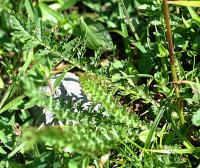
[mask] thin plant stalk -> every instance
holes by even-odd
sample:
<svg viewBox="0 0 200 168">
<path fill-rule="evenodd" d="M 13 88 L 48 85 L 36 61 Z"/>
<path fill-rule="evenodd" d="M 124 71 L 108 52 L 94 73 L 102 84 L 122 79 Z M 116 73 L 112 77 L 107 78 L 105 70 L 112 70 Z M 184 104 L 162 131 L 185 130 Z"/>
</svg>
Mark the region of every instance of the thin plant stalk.
<svg viewBox="0 0 200 168">
<path fill-rule="evenodd" d="M 166 26 L 168 46 L 169 51 L 170 63 L 171 70 L 172 76 L 172 80 L 174 81 L 178 81 L 176 66 L 176 63 L 174 53 L 174 49 L 172 37 L 172 34 L 170 20 L 169 9 L 167 1 L 169 0 L 163 0 L 163 9 L 164 15 Z M 185 121 L 184 119 L 183 106 L 182 100 L 180 94 L 180 89 L 178 84 L 174 84 L 174 87 L 177 99 L 177 108 L 180 120 L 180 124 L 183 125 Z"/>
<path fill-rule="evenodd" d="M 139 41 L 139 37 L 137 33 L 133 24 L 132 23 L 127 10 L 125 5 L 123 1 L 124 0 L 122 0 L 120 1 L 124 10 L 124 13 L 126 17 L 128 24 L 129 25 L 132 32 L 133 33 L 136 40 L 137 41 Z"/>
<path fill-rule="evenodd" d="M 121 25 L 121 29 L 123 33 L 125 36 L 123 39 L 125 50 L 125 52 L 129 58 L 131 55 L 131 49 L 129 43 L 127 26 L 125 22 L 125 18 L 124 11 L 122 5 L 122 3 L 118 3 L 119 13 L 121 21 L 122 19 Z"/>
</svg>

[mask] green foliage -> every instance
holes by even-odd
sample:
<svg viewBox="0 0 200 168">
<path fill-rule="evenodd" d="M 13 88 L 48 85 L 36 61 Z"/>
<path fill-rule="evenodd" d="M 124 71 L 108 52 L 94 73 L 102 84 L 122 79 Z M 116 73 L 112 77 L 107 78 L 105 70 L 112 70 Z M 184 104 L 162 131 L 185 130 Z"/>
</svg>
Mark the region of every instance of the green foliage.
<svg viewBox="0 0 200 168">
<path fill-rule="evenodd" d="M 87 25 L 83 19 L 82 17 L 80 20 L 80 23 L 80 34 L 82 38 L 86 38 L 87 44 L 88 42 L 88 47 L 89 47 L 94 50 L 101 48 L 106 51 L 107 50 L 112 50 L 113 48 L 113 43 L 111 38 L 108 32 L 102 24 L 98 23 L 90 25 L 90 27 Z M 75 32 L 78 33 L 79 33 L 79 32 Z"/>
<path fill-rule="evenodd" d="M 170 6 L 171 24 L 174 43 L 175 64 L 179 81 L 172 81 L 171 77 L 168 46 L 166 39 L 164 20 L 162 12 L 162 1 L 156 0 L 137 0 L 133 1 L 113 0 L 92 1 L 67 0 L 34 1 L 28 0 L 17 1 L 11 0 L 0 0 L 0 135 L 0 167 L 59 167 L 80 168 L 95 167 L 99 168 L 120 167 L 197 167 L 199 158 L 200 149 L 199 130 L 200 123 L 199 104 L 200 96 L 199 71 L 200 65 L 198 56 L 200 47 L 200 21 L 197 9 L 190 6 L 199 6 L 198 1 L 167 1 Z M 66 94 L 67 100 L 53 98 L 54 93 L 69 71 L 78 75 L 83 91 L 91 102 L 87 107 L 80 101 L 76 101 Z M 36 125 L 43 110 L 52 112 L 57 121 L 55 125 Z M 180 124 L 176 102 L 182 102 L 185 119 L 185 125 Z M 180 88 L 180 100 L 175 95 L 174 84 Z M 57 73 L 61 74 L 52 85 L 50 81 Z M 42 92 L 42 88 L 46 86 L 50 88 L 49 94 Z M 37 108 L 39 114 L 35 116 L 31 113 L 32 108 Z M 184 7 L 176 6 L 174 4 L 185 6 Z"/>
<path fill-rule="evenodd" d="M 98 103 L 102 103 L 102 104 L 105 108 L 108 114 L 105 114 L 112 118 L 112 121 L 118 123 L 120 126 L 121 124 L 131 128 L 136 128 L 141 126 L 142 125 L 137 117 L 133 114 L 128 113 L 128 111 L 126 107 L 120 106 L 118 100 L 114 100 L 112 92 L 109 94 L 107 94 L 106 89 L 106 82 L 103 86 L 99 85 L 99 83 L 103 83 L 102 79 L 100 79 L 96 78 L 91 75 L 83 74 L 80 79 L 83 89 L 91 98 L 94 102 Z"/>
<path fill-rule="evenodd" d="M 200 126 L 200 110 L 198 109 L 195 113 L 192 118 L 192 123 L 196 126 Z"/>
</svg>

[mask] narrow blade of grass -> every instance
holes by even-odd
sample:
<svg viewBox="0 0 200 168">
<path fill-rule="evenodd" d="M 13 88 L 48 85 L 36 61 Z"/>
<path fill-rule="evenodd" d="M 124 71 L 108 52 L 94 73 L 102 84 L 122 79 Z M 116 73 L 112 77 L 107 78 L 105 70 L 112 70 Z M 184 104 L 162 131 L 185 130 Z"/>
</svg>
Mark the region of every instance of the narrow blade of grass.
<svg viewBox="0 0 200 168">
<path fill-rule="evenodd" d="M 151 128 L 146 141 L 144 148 L 149 148 L 150 147 L 150 143 L 154 132 L 155 132 L 156 128 L 158 125 L 163 114 L 165 110 L 162 108 L 157 115 L 155 119 L 152 127 Z"/>
<path fill-rule="evenodd" d="M 184 6 L 198 7 L 200 7 L 200 1 L 168 1 L 168 4 L 170 4 Z"/>
<path fill-rule="evenodd" d="M 22 95 L 20 96 L 19 96 L 14 99 L 7 104 L 1 109 L 0 110 L 0 114 L 4 112 L 13 106 L 25 97 L 26 96 Z"/>
</svg>

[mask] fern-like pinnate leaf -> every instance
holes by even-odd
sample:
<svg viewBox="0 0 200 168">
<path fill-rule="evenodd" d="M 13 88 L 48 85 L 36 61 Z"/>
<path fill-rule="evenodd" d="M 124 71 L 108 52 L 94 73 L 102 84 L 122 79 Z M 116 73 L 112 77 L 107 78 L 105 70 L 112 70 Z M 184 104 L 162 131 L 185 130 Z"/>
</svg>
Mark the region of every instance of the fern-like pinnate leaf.
<svg viewBox="0 0 200 168">
<path fill-rule="evenodd" d="M 85 74 L 81 75 L 80 79 L 84 92 L 90 96 L 92 100 L 93 101 L 97 103 L 101 103 L 105 108 L 108 114 L 108 117 L 113 119 L 116 123 L 119 123 L 130 128 L 138 128 L 140 127 L 142 123 L 139 120 L 137 116 L 132 113 L 129 113 L 126 106 L 123 106 L 119 104 L 121 103 L 117 101 L 111 93 L 106 92 L 106 89 L 107 91 L 105 84 L 104 86 L 100 84 L 101 82 L 99 78 L 92 75 L 83 73 Z"/>
<path fill-rule="evenodd" d="M 71 149 L 72 152 L 76 152 L 89 155 L 96 155 L 101 152 L 106 152 L 116 144 L 113 138 L 113 134 L 108 134 L 114 132 L 108 128 L 98 127 L 96 127 L 96 130 L 93 126 L 87 125 L 65 125 L 67 126 L 51 127 L 46 127 L 39 130 L 39 131 L 35 128 L 29 128 L 24 130 L 24 133 L 22 139 L 26 144 L 26 150 L 30 149 L 31 148 L 38 142 L 45 142 L 46 145 L 50 146 L 55 149 L 61 151 L 65 150 L 65 148 Z"/>
</svg>

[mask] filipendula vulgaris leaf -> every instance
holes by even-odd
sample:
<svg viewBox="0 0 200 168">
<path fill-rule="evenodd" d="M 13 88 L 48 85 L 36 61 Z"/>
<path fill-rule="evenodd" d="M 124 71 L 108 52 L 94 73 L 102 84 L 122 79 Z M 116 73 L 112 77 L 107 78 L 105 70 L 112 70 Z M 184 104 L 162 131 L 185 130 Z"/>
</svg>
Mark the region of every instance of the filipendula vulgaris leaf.
<svg viewBox="0 0 200 168">
<path fill-rule="evenodd" d="M 108 125 L 103 126 L 105 127 L 100 127 L 96 125 L 84 124 L 68 124 L 64 126 L 44 127 L 39 130 L 36 128 L 25 128 L 23 131 L 23 135 L 21 140 L 26 144 L 25 149 L 25 150 L 29 150 L 30 149 L 38 142 L 43 142 L 50 147 L 62 152 L 64 150 L 66 150 L 79 153 L 81 154 L 94 155 L 100 152 L 104 152 L 113 147 L 114 143 L 115 143 L 114 138 L 115 137 L 113 129 Z"/>
<path fill-rule="evenodd" d="M 136 128 L 140 126 L 141 123 L 136 115 L 133 114 L 128 112 L 127 107 L 120 105 L 118 101 L 117 103 L 117 100 L 114 100 L 112 93 L 107 93 L 105 87 L 107 86 L 103 86 L 100 84 L 101 82 L 98 78 L 92 75 L 83 73 L 85 74 L 83 74 L 81 75 L 80 80 L 82 86 L 85 93 L 89 95 L 93 101 L 97 103 L 101 103 L 105 108 L 108 114 L 108 117 L 111 117 L 116 123 L 120 123 L 127 126 L 128 127 Z"/>
<path fill-rule="evenodd" d="M 94 113 L 84 111 L 79 107 L 73 108 L 71 107 L 76 103 L 69 103 L 68 100 L 63 104 L 61 100 L 59 101 L 55 101 L 55 103 L 53 99 L 53 107 L 52 111 L 56 116 L 60 115 L 65 114 L 63 121 L 64 119 L 65 126 L 58 126 L 45 128 L 38 131 L 36 129 L 32 129 L 26 128 L 28 129 L 23 130 L 23 135 L 22 142 L 26 142 L 26 148 L 29 149 L 33 147 L 37 142 L 43 142 L 50 147 L 55 148 L 60 151 L 66 148 L 71 148 L 74 153 L 74 151 L 79 153 L 88 154 L 95 153 L 96 151 L 100 152 L 105 151 L 112 148 L 114 144 L 118 144 L 119 142 L 118 140 L 121 136 L 121 130 L 122 126 L 115 124 L 115 125 L 111 122 L 107 122 L 107 118 L 97 117 L 91 114 Z M 34 87 L 30 87 L 29 89 L 35 90 Z M 41 105 L 41 99 L 38 105 L 41 106 Z M 35 137 L 30 140 L 28 139 L 31 137 Z M 39 96 L 41 95 L 37 94 L 37 100 Z M 27 86 L 31 86 L 28 83 Z M 45 100 L 48 99 L 46 96 Z M 57 117 L 61 120 L 62 118 Z"/>
</svg>

